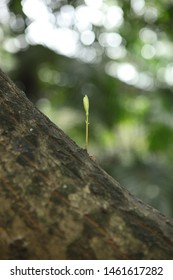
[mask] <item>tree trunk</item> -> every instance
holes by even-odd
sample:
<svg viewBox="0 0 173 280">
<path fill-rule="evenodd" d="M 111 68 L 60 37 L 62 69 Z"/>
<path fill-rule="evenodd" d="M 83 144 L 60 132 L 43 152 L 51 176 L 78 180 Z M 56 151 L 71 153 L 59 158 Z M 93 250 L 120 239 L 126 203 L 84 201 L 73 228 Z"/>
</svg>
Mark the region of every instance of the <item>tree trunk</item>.
<svg viewBox="0 0 173 280">
<path fill-rule="evenodd" d="M 173 222 L 151 207 L 136 198 L 112 178 L 91 159 L 85 150 L 80 148 L 33 105 L 25 96 L 1 70 L 0 73 L 0 153 L 1 157 L 0 166 L 0 259 L 126 259 L 173 259 Z"/>
</svg>

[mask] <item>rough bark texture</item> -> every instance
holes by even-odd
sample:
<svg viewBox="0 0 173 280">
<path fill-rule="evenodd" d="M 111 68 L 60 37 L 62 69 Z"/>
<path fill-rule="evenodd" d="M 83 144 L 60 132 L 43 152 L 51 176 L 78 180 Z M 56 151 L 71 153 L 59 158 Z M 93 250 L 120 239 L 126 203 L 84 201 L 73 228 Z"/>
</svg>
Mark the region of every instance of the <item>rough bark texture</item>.
<svg viewBox="0 0 173 280">
<path fill-rule="evenodd" d="M 173 222 L 151 207 L 145 204 L 130 194 L 126 189 L 122 187 L 93 161 L 88 155 L 86 151 L 80 148 L 45 116 L 37 110 L 34 106 L 1 70 L 0 72 L 0 198 L 0 259 L 173 259 Z"/>
</svg>

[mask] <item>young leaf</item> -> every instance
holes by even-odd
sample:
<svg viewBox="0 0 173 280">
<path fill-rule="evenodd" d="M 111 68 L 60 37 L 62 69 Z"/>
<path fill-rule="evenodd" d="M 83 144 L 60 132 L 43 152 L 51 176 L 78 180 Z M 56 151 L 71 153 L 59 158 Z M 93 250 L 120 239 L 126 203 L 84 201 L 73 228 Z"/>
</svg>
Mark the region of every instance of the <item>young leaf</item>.
<svg viewBox="0 0 173 280">
<path fill-rule="evenodd" d="M 87 95 L 85 95 L 83 99 L 83 103 L 86 114 L 87 116 L 89 113 L 89 100 Z"/>
</svg>

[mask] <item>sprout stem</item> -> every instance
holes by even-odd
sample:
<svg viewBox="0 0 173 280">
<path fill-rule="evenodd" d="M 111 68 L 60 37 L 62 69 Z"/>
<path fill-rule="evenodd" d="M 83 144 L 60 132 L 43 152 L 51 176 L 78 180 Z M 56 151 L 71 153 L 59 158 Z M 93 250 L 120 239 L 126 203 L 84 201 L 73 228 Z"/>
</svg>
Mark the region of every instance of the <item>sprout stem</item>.
<svg viewBox="0 0 173 280">
<path fill-rule="evenodd" d="M 86 142 L 85 147 L 87 151 L 88 147 L 88 142 L 89 128 L 88 130 L 89 124 L 88 120 L 89 118 L 89 114 L 86 114 Z"/>
</svg>

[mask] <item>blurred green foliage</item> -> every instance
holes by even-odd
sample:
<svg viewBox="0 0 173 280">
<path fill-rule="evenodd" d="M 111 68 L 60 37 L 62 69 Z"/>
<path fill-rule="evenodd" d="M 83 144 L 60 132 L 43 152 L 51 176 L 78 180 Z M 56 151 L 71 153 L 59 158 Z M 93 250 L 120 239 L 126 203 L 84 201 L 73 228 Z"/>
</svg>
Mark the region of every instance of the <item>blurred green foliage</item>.
<svg viewBox="0 0 173 280">
<path fill-rule="evenodd" d="M 16 83 L 40 109 L 70 136 L 80 146 L 85 146 L 85 114 L 83 110 L 82 99 L 85 94 L 89 96 L 90 106 L 89 151 L 106 170 L 133 193 L 169 216 L 173 216 L 173 81 L 173 36 L 172 27 L 173 1 L 126 0 L 122 1 L 100 0 L 81 0 L 75 1 L 59 0 L 22 0 L 2 0 L 0 4 L 0 58 L 1 68 L 8 73 Z"/>
</svg>

